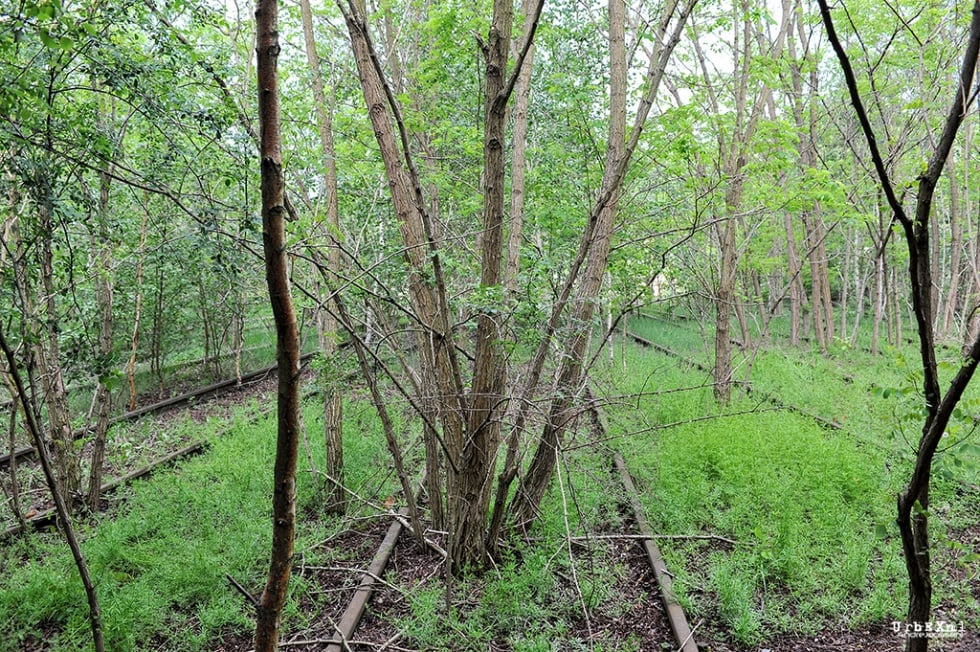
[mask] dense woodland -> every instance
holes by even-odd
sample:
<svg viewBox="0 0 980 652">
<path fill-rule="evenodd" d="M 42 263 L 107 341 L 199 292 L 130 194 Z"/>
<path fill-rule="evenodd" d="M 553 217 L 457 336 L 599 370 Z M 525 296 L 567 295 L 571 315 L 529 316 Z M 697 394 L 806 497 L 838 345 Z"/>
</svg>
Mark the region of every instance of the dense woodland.
<svg viewBox="0 0 980 652">
<path fill-rule="evenodd" d="M 933 456 L 943 434 L 976 418 L 956 409 L 980 355 L 980 162 L 974 141 L 980 9 L 971 2 L 676 0 L 403 1 L 261 2 L 257 8 L 232 2 L 5 0 L 0 15 L 0 331 L 11 440 L 50 449 L 50 490 L 77 519 L 98 510 L 108 418 L 167 388 L 174 363 L 200 357 L 212 376 L 243 374 L 251 346 L 279 337 L 280 417 L 273 569 L 260 602 L 256 649 L 274 649 L 288 578 L 294 524 L 296 451 L 301 431 L 325 450 L 323 511 L 340 516 L 347 508 L 341 406 L 349 387 L 359 386 L 379 417 L 412 532 L 445 531 L 446 568 L 456 577 L 494 567 L 501 543 L 534 531 L 564 443 L 585 404 L 596 402 L 589 374 L 633 313 L 690 317 L 711 367 L 712 410 L 723 410 L 751 388 L 756 352 L 777 347 L 819 357 L 859 349 L 885 360 L 912 341 L 917 357 L 906 388 L 917 399 L 914 455 L 903 463 L 897 522 L 909 580 L 908 622 L 930 620 L 929 495 Z M 318 433 L 298 418 L 300 352 L 310 352 L 322 417 Z M 408 454 L 393 411 L 408 412 L 422 436 L 421 471 Z M 83 458 L 73 430 L 91 426 L 93 452 Z M 909 650 L 924 650 L 927 640 L 908 639 Z"/>
</svg>

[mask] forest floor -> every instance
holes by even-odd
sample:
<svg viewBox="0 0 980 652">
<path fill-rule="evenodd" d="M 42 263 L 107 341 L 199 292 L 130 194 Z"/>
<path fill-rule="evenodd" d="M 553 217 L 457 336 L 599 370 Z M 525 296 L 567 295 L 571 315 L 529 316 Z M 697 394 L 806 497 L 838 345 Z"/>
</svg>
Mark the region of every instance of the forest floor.
<svg viewBox="0 0 980 652">
<path fill-rule="evenodd" d="M 568 539 L 569 530 L 545 523 L 526 548 L 515 549 L 508 563 L 482 577 L 453 583 L 451 614 L 444 609 L 443 559 L 420 547 L 403 531 L 365 616 L 348 645 L 350 650 L 486 650 L 490 652 L 550 650 L 637 651 L 675 649 L 653 576 L 637 540 L 628 538 Z M 179 552 L 217 572 L 181 607 L 176 596 L 166 625 L 174 634 L 158 633 L 119 649 L 251 651 L 250 606 L 221 579 L 226 570 L 252 588 L 260 585 L 264 572 L 265 526 L 246 531 L 220 510 L 220 476 L 233 473 L 228 490 L 241 501 L 239 512 L 253 509 L 241 485 L 258 476 L 271 440 L 268 410 L 275 383 L 269 379 L 238 391 L 136 423 L 113 440 L 122 450 L 111 464 L 114 476 L 125 473 L 139 463 L 174 450 L 202 432 L 228 432 L 239 448 L 227 454 L 231 462 L 210 462 L 210 451 L 195 462 L 160 474 L 177 480 L 164 489 L 125 490 L 109 500 L 110 511 L 86 537 L 147 546 L 166 524 L 149 524 L 144 532 L 125 519 L 153 520 L 153 510 L 142 506 L 140 494 L 169 494 L 183 482 L 197 501 L 203 493 L 195 483 L 205 478 L 216 505 L 157 508 L 193 512 L 215 510 L 187 531 L 212 530 L 220 549 L 241 548 L 239 566 L 205 551 Z M 284 622 L 283 650 L 325 650 L 336 635 L 335 626 L 391 520 L 390 512 L 357 509 L 344 521 L 327 523 L 317 512 L 315 500 L 301 505 L 304 523 L 294 570 L 295 600 Z M 765 624 L 752 643 L 740 642 L 727 624 L 731 620 L 714 590 L 705 583 L 689 589 L 688 600 L 698 606 L 687 614 L 702 652 L 890 652 L 902 649 L 903 633 L 895 631 L 891 621 L 865 619 L 852 627 L 846 611 L 816 623 L 797 623 L 806 634 L 768 634 Z M 935 565 L 946 577 L 958 579 L 960 596 L 980 602 L 980 583 L 974 558 L 980 549 L 980 523 L 949 529 L 948 541 L 936 555 Z M 121 550 L 118 545 L 92 554 L 95 564 L 104 564 L 110 574 L 104 581 L 109 613 L 115 611 L 112 585 L 121 590 L 148 572 L 152 552 Z M 70 628 L 62 616 L 51 615 L 35 620 L 34 629 L 0 644 L 0 651 L 34 652 L 79 649 L 66 635 Z M 387 495 L 383 447 L 359 453 L 354 447 L 351 468 L 374 469 L 372 477 L 351 480 L 351 486 L 377 507 Z M 583 521 L 596 535 L 630 531 L 629 523 L 609 515 L 609 506 L 576 506 Z M 947 638 L 934 636 L 930 650 L 946 652 L 980 651 L 980 632 L 968 628 Z M 38 597 L 64 581 L 65 570 L 55 570 L 56 579 L 39 580 L 38 588 L 17 595 L 17 574 L 8 586 L 13 601 L 36 600 L 39 612 L 45 608 Z M 965 603 L 953 595 L 937 606 L 936 619 L 954 625 L 974 621 L 976 614 L 960 611 Z M 672 569 L 683 579 L 686 571 L 718 563 L 711 555 L 730 551 L 705 549 L 701 555 L 689 554 L 685 568 Z M 13 569 L 24 562 L 23 548 L 0 549 L 0 570 Z M 369 411 L 347 413 L 362 435 L 371 429 Z M 16 618 L 0 604 L 0 630 L 18 626 Z M 315 495 L 312 468 L 303 471 L 307 494 Z M 265 484 L 254 489 L 254 504 L 264 506 Z M 219 607 L 210 606 L 208 592 L 223 593 Z M 645 490 L 656 499 L 656 476 L 650 476 Z M 211 447 L 220 454 L 225 435 L 211 439 Z M 181 635 L 198 638 L 198 644 L 178 644 Z M 228 610 L 212 624 L 204 614 Z M 315 431 L 316 416 L 306 416 L 310 433 Z M 364 447 L 369 438 L 360 436 L 351 443 Z M 581 488 L 596 480 L 589 470 Z M 151 580 L 150 592 L 166 591 Z M 256 461 L 244 459 L 242 451 L 256 454 Z M 252 425 L 235 427 L 234 418 Z M 579 499 L 602 501 L 583 494 Z"/>
</svg>

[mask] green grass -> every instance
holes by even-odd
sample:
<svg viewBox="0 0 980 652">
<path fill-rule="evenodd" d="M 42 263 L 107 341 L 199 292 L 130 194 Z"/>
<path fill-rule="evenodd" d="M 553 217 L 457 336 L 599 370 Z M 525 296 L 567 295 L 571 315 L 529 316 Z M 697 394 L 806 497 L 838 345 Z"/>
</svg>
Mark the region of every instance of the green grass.
<svg viewBox="0 0 980 652">
<path fill-rule="evenodd" d="M 450 609 L 437 576 L 405 588 L 409 610 L 395 623 L 407 643 L 421 649 L 484 650 L 495 644 L 522 651 L 565 650 L 636 651 L 638 641 L 590 643 L 577 636 L 584 613 L 627 616 L 633 607 L 615 589 L 626 571 L 609 558 L 601 541 L 569 546 L 568 537 L 630 531 L 620 509 L 622 494 L 609 470 L 607 445 L 622 451 L 637 482 L 646 515 L 657 532 L 675 537 L 660 544 L 689 618 L 719 624 L 721 635 L 743 645 L 758 645 L 780 632 L 811 632 L 827 627 L 857 627 L 901 618 L 905 607 L 905 576 L 894 524 L 894 498 L 909 468 L 907 439 L 915 439 L 916 398 L 904 389 L 914 383 L 914 352 L 892 351 L 874 358 L 864 352 L 837 348 L 825 354 L 764 348 L 753 361 L 752 392 L 722 409 L 716 406 L 707 372 L 656 351 L 617 343 L 612 359 L 602 355 L 596 376 L 607 403 L 611 442 L 596 444 L 584 427 L 567 435 L 558 475 L 545 498 L 530 547 L 512 544 L 494 570 L 456 583 Z M 180 423 L 168 437 L 211 439 L 208 452 L 125 490 L 126 500 L 110 516 L 81 531 L 103 605 L 107 640 L 112 650 L 209 650 L 226 636 L 250 634 L 252 611 L 225 578 L 226 572 L 257 593 L 264 582 L 269 544 L 269 504 L 275 425 L 271 417 L 250 421 L 254 409 L 241 411 L 228 423 Z M 14 633 L 0 640 L 0 652 L 19 650 L 36 632 L 53 632 L 47 650 L 84 650 L 90 643 L 83 595 L 71 560 L 56 535 L 37 535 L 0 548 L 0 631 Z M 972 472 L 968 432 L 973 406 L 970 402 L 949 436 L 960 441 L 944 458 L 933 491 L 933 534 L 937 542 L 936 604 L 956 604 L 968 626 L 980 623 L 980 611 L 961 578 L 977 571 L 972 551 L 957 547 L 952 528 L 976 524 L 980 510 L 960 482 Z M 372 408 L 352 397 L 345 407 L 346 485 L 366 503 L 379 503 L 395 491 L 390 460 Z M 307 564 L 350 562 L 344 551 L 318 545 L 352 522 L 318 518 L 321 478 L 310 470 L 303 450 L 299 482 L 301 524 L 297 549 Z M 702 362 L 709 357 L 695 325 L 647 322 L 644 336 Z M 317 613 L 325 593 L 295 574 L 283 629 L 297 632 Z M 321 406 L 312 400 L 303 413 L 314 464 L 322 469 Z M 807 416 L 773 407 L 769 395 L 840 423 L 842 429 L 828 429 Z M 417 439 L 418 424 L 395 408 L 396 427 L 405 439 Z M 406 445 L 406 457 L 418 470 L 423 451 Z M 712 535 L 728 540 L 689 537 Z"/>
<path fill-rule="evenodd" d="M 211 440 L 209 451 L 125 489 L 126 502 L 91 526 L 81 527 L 84 548 L 102 605 L 106 644 L 112 651 L 148 650 L 191 651 L 212 649 L 226 634 L 248 634 L 254 625 L 251 610 L 226 579 L 227 573 L 258 594 L 264 584 L 270 540 L 271 473 L 276 429 L 274 418 L 266 416 L 254 421 L 255 407 L 240 411 L 224 429 L 213 422 L 197 426 L 200 435 Z M 55 631 L 45 650 L 88 650 L 91 646 L 84 595 L 73 564 L 59 536 L 45 533 L 1 549 L 0 569 L 5 581 L 0 597 L 0 650 L 14 652 L 40 631 Z M 369 415 L 354 406 L 349 415 L 353 427 L 345 432 L 350 486 L 360 494 L 379 494 L 377 467 L 382 455 Z M 341 525 L 341 521 L 303 521 L 298 532 L 297 550 L 302 551 Z M 302 461 L 298 487 L 300 513 L 316 513 L 317 482 Z M 297 601 L 308 589 L 302 578 L 294 574 L 285 621 L 287 627 L 299 626 L 308 615 L 298 612 Z M 317 405 L 306 409 L 315 458 L 322 459 L 315 436 Z M 309 560 L 315 562 L 317 551 L 310 550 Z"/>
<path fill-rule="evenodd" d="M 909 441 L 916 441 L 920 412 L 901 401 L 902 393 L 880 391 L 910 382 L 910 364 L 900 351 L 874 358 L 860 351 L 841 350 L 825 355 L 771 348 L 758 353 L 751 378 L 754 394 L 737 398 L 725 409 L 716 408 L 708 386 L 670 394 L 671 390 L 707 383 L 706 374 L 650 349 L 630 345 L 618 353 L 609 377 L 617 393 L 639 397 L 609 406 L 613 431 L 640 486 L 647 515 L 661 533 L 678 536 L 711 534 L 730 539 L 735 544 L 699 539 L 680 539 L 662 547 L 676 578 L 679 597 L 696 619 L 718 617 L 736 642 L 752 646 L 779 632 L 808 632 L 828 625 L 854 627 L 902 618 L 905 609 L 906 579 L 894 522 L 894 498 L 911 466 Z M 950 525 L 976 523 L 977 510 L 957 495 L 960 481 L 973 479 L 961 459 L 957 476 L 939 474 L 934 485 L 933 533 L 940 558 L 950 549 L 942 542 Z M 955 601 L 977 620 L 976 600 L 965 599 L 963 586 L 941 570 L 937 574 L 937 602 Z M 676 325 L 645 320 L 643 337 L 658 342 L 661 327 L 673 350 L 692 357 L 698 352 L 680 348 Z M 842 429 L 828 429 L 807 416 L 774 408 L 765 398 L 770 395 L 841 424 Z"/>
</svg>

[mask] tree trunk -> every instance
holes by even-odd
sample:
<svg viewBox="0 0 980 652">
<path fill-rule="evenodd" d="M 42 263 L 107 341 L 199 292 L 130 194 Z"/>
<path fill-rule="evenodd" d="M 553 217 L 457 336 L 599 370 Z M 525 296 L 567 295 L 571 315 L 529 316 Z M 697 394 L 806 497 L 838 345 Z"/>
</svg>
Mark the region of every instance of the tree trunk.
<svg viewBox="0 0 980 652">
<path fill-rule="evenodd" d="M 513 124 L 511 164 L 511 190 L 510 213 L 505 281 L 507 295 L 514 296 L 518 290 L 524 209 L 526 201 L 526 151 L 528 128 L 528 113 L 530 101 L 534 48 L 532 43 L 529 48 L 523 65 L 518 75 L 514 91 L 515 101 L 512 113 Z M 526 25 L 535 5 L 544 0 L 523 0 L 522 7 Z M 518 44 L 519 49 L 524 47 L 526 32 Z"/>
<path fill-rule="evenodd" d="M 130 355 L 127 365 L 127 375 L 129 386 L 129 411 L 136 410 L 137 394 L 135 382 L 135 374 L 139 342 L 143 295 L 143 274 L 148 222 L 148 210 L 145 205 L 146 198 L 144 194 L 144 208 L 140 231 L 140 238 L 137 253 L 135 304 L 133 311 L 133 327 L 130 350 Z M 158 280 L 158 292 L 154 323 L 154 354 L 151 358 L 156 361 L 155 366 L 162 385 L 162 363 L 161 359 L 162 335 L 163 272 L 161 269 Z"/>
<path fill-rule="evenodd" d="M 103 472 L 103 463 L 111 406 L 111 394 L 107 384 L 109 375 L 112 371 L 113 335 L 113 286 L 111 273 L 112 249 L 108 224 L 110 188 L 109 164 L 105 163 L 107 168 L 100 175 L 100 196 L 98 210 L 98 230 L 93 242 L 93 268 L 95 272 L 96 299 L 100 314 L 99 355 L 98 375 L 95 400 L 96 412 L 87 499 L 89 510 L 98 512 Z"/>
<path fill-rule="evenodd" d="M 331 286 L 337 287 L 336 276 L 341 267 L 341 252 L 337 236 L 339 232 L 339 217 L 337 171 L 332 123 L 333 95 L 328 105 L 314 36 L 312 13 L 309 0 L 300 0 L 300 4 L 307 61 L 313 84 L 313 93 L 324 168 L 324 185 L 327 196 L 327 241 L 330 247 L 327 258 Z M 326 472 L 330 483 L 325 508 L 328 514 L 342 514 L 346 510 L 347 496 L 344 486 L 342 419 L 342 397 L 339 384 L 334 382 L 324 389 L 324 428 L 326 459 Z M 338 333 L 336 320 L 328 306 L 319 308 L 318 332 L 321 351 L 328 361 L 332 360 L 337 351 Z"/>
<path fill-rule="evenodd" d="M 61 492 L 62 484 L 56 474 L 41 426 L 30 406 L 34 403 L 29 397 L 17 367 L 17 362 L 13 351 L 8 345 L 0 323 L 0 347 L 6 359 L 8 372 L 16 392 L 17 399 L 11 409 L 16 407 L 18 400 L 23 409 L 26 424 L 38 457 L 46 482 L 51 493 L 58 519 L 58 525 L 70 549 L 85 590 L 89 609 L 89 621 L 93 636 L 93 643 L 96 652 L 104 652 L 105 646 L 102 628 L 101 611 L 94 583 L 91 578 L 86 560 L 75 532 L 69 507 L 66 498 Z"/>
<path fill-rule="evenodd" d="M 960 217 L 960 183 L 955 174 L 949 174 L 950 210 L 949 216 L 950 228 L 950 238 L 949 242 L 950 260 L 949 265 L 950 279 L 939 337 L 944 340 L 952 333 L 956 319 L 958 307 L 960 303 L 960 280 L 962 269 L 962 225 Z"/>
<path fill-rule="evenodd" d="M 492 537 L 503 522 L 502 505 L 510 483 L 517 471 L 516 457 L 517 440 L 526 422 L 526 407 L 530 402 L 530 393 L 537 386 L 551 340 L 583 263 L 585 270 L 575 295 L 571 319 L 574 327 L 566 341 L 548 417 L 531 463 L 511 504 L 511 515 L 516 524 L 525 528 L 536 518 L 540 502 L 552 477 L 562 439 L 570 418 L 571 400 L 581 386 L 584 356 L 592 326 L 592 318 L 606 268 L 618 199 L 626 171 L 660 86 L 666 66 L 686 24 L 695 2 L 686 2 L 679 10 L 676 4 L 668 5 L 659 19 L 656 41 L 658 47 L 651 56 L 647 73 L 647 88 L 639 103 L 629 137 L 624 147 L 626 66 L 625 47 L 625 8 L 621 0 L 609 0 L 610 33 L 610 123 L 603 180 L 598 199 L 593 207 L 575 259 L 557 300 L 531 365 L 528 381 L 514 425 L 509 436 L 506 467 L 498 480 L 497 499 L 490 531 Z"/>
<path fill-rule="evenodd" d="M 613 185 L 613 175 L 627 157 L 626 139 L 627 63 L 625 41 L 626 6 L 624 0 L 610 0 L 608 4 L 609 30 L 609 127 L 603 188 L 610 190 L 610 198 L 600 210 L 584 274 L 575 297 L 571 319 L 574 329 L 564 349 L 547 421 L 513 508 L 514 521 L 521 526 L 536 519 L 538 509 L 554 471 L 563 435 L 574 413 L 574 398 L 580 388 L 586 349 L 593 326 L 592 320 L 607 265 L 619 195 L 619 184 Z"/>
<path fill-rule="evenodd" d="M 829 40 L 841 65 L 852 103 L 860 121 L 880 183 L 896 221 L 902 228 L 909 254 L 909 281 L 923 373 L 922 396 L 926 412 L 913 469 L 908 482 L 898 498 L 897 520 L 909 579 L 909 606 L 906 625 L 918 630 L 930 622 L 931 594 L 930 544 L 928 535 L 929 495 L 933 460 L 954 411 L 973 376 L 980 358 L 980 338 L 975 339 L 944 394 L 941 389 L 936 350 L 932 296 L 933 282 L 933 267 L 931 259 L 930 227 L 935 191 L 963 121 L 970 110 L 971 97 L 980 51 L 980 0 L 973 3 L 970 30 L 956 89 L 939 138 L 925 168 L 918 177 L 914 216 L 907 214 L 893 187 L 864 106 L 850 62 L 836 33 L 826 0 L 818 0 Z M 905 652 L 925 652 L 928 647 L 928 638 L 908 637 Z"/>
<path fill-rule="evenodd" d="M 296 520 L 296 472 L 300 424 L 300 343 L 296 317 L 291 298 L 285 231 L 285 207 L 277 66 L 280 49 L 278 38 L 278 0 L 259 0 L 256 8 L 258 105 L 260 139 L 263 239 L 267 285 L 276 329 L 278 380 L 277 413 L 277 441 L 274 471 L 272 552 L 268 578 L 257 607 L 255 652 L 269 652 L 278 648 L 280 617 L 285 601 L 291 570 Z"/>
<path fill-rule="evenodd" d="M 363 13 L 363 3 L 358 3 L 357 13 L 352 12 L 342 3 L 338 3 L 345 16 L 365 102 L 385 168 L 389 189 L 404 245 L 403 253 L 408 267 L 408 292 L 413 318 L 417 321 L 419 330 L 420 370 L 424 387 L 434 387 L 442 433 L 436 444 L 426 446 L 427 454 L 434 455 L 441 447 L 449 459 L 449 466 L 458 468 L 464 437 L 465 394 L 451 329 L 438 243 L 432 238 L 433 229 L 427 214 L 417 173 L 408 150 L 408 140 L 398 115 L 392 116 L 397 107 L 389 101 L 370 41 Z M 436 456 L 426 460 L 426 477 L 439 478 L 440 461 Z M 393 118 L 402 131 L 402 152 L 399 147 L 392 124 Z M 447 490 L 451 497 L 454 491 L 451 485 Z M 426 430 L 427 436 L 439 436 Z"/>
<path fill-rule="evenodd" d="M 485 91 L 483 176 L 484 182 L 480 292 L 487 294 L 477 315 L 477 337 L 467 433 L 449 502 L 451 571 L 457 572 L 469 566 L 482 567 L 486 561 L 486 526 L 497 452 L 499 447 L 506 365 L 498 316 L 494 312 L 501 299 L 505 177 L 505 127 L 507 98 L 507 70 L 513 19 L 512 0 L 494 0 L 493 17 L 484 51 L 486 67 Z"/>
<path fill-rule="evenodd" d="M 60 293 L 55 285 L 53 238 L 54 228 L 51 200 L 52 189 L 48 186 L 42 190 L 39 212 L 41 229 L 41 271 L 44 293 L 44 335 L 37 345 L 37 359 L 44 386 L 50 433 L 54 450 L 54 461 L 60 490 L 70 511 L 81 486 L 81 471 L 72 428 L 68 398 L 63 376 L 60 358 L 60 318 L 57 300 Z"/>
<path fill-rule="evenodd" d="M 721 257 L 718 280 L 714 293 L 715 313 L 715 340 L 714 345 L 715 361 L 713 371 L 713 393 L 718 403 L 726 403 L 730 401 L 731 395 L 732 367 L 731 363 L 732 347 L 730 331 L 733 306 L 735 299 L 735 280 L 736 262 L 734 217 L 728 215 L 719 229 L 719 249 Z"/>
</svg>

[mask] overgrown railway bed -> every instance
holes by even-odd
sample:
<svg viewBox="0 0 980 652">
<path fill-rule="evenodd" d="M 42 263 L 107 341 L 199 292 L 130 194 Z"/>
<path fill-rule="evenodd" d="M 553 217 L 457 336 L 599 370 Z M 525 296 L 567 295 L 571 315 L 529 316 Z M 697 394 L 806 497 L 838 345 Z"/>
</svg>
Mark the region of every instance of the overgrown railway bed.
<svg viewBox="0 0 980 652">
<path fill-rule="evenodd" d="M 413 643 L 398 626 L 408 609 L 405 591 L 440 583 L 444 566 L 440 557 L 418 547 L 391 515 L 379 514 L 367 526 L 345 532 L 341 537 L 321 544 L 351 551 L 345 563 L 327 567 L 306 564 L 298 558 L 295 573 L 333 595 L 330 599 L 317 605 L 321 614 L 307 629 L 287 633 L 283 638 L 286 649 L 315 650 L 408 650 Z M 699 632 L 714 631 L 710 648 L 713 652 L 766 649 L 776 652 L 821 652 L 859 650 L 874 652 L 895 649 L 896 639 L 884 624 L 857 632 L 835 631 L 809 636 L 786 636 L 749 648 L 719 642 L 717 627 L 702 621 L 689 625 L 667 589 L 665 607 L 655 575 L 658 555 L 644 553 L 656 548 L 655 537 L 642 528 L 642 512 L 635 510 L 636 490 L 629 486 L 629 476 L 621 459 L 617 465 L 610 459 L 610 467 L 618 466 L 618 477 L 626 480 L 624 511 L 627 515 L 619 531 L 597 533 L 569 542 L 580 555 L 596 554 L 628 567 L 614 588 L 631 608 L 617 617 L 605 613 L 583 618 L 568 635 L 591 644 L 614 640 L 635 642 L 640 650 L 672 649 L 693 652 Z M 195 398 L 202 394 L 192 392 L 178 400 L 147 407 L 138 415 L 126 415 L 130 420 L 177 406 L 202 411 L 204 403 Z M 971 635 L 935 649 L 962 651 L 980 649 L 977 638 Z M 367 603 L 360 622 L 344 615 L 350 597 L 358 597 Z M 220 650 L 242 652 L 251 649 L 250 641 L 244 637 L 224 643 Z M 199 451 L 200 443 L 171 452 L 170 460 Z M 159 462 L 132 471 L 125 479 L 141 477 L 157 466 Z M 246 378 L 257 383 L 269 373 L 268 368 Z M 225 391 L 212 385 L 201 391 L 212 396 Z M 602 418 L 593 410 L 593 427 L 602 428 Z M 572 591 L 573 578 L 568 577 L 563 591 Z M 684 359 L 679 354 L 658 346 L 665 354 Z M 254 391 L 268 391 L 270 386 L 256 384 Z M 597 442 L 607 439 L 602 433 L 596 433 Z M 384 538 L 380 551 L 372 547 Z M 634 336 L 639 343 L 652 344 Z M 502 646 L 489 649 L 509 649 Z"/>
<path fill-rule="evenodd" d="M 206 385 L 116 416 L 110 421 L 112 427 L 140 422 L 150 417 L 155 420 L 142 429 L 150 434 L 143 438 L 126 438 L 107 447 L 105 480 L 101 493 L 104 501 L 116 490 L 128 483 L 147 476 L 156 470 L 203 451 L 207 443 L 199 439 L 189 439 L 178 432 L 171 432 L 172 415 L 189 414 L 192 419 L 203 420 L 209 418 L 209 410 L 217 410 L 273 390 L 275 366 L 270 366 L 233 378 Z M 0 459 L 0 471 L 5 491 L 10 485 L 9 469 L 12 459 L 16 464 L 24 523 L 31 527 L 41 528 L 53 525 L 55 514 L 32 447 L 24 447 L 6 453 Z M 0 540 L 20 532 L 24 526 L 7 508 L 0 516 Z M 82 427 L 73 433 L 76 439 L 84 437 L 90 430 Z M 132 448 L 145 447 L 136 458 L 130 455 Z"/>
</svg>

